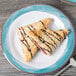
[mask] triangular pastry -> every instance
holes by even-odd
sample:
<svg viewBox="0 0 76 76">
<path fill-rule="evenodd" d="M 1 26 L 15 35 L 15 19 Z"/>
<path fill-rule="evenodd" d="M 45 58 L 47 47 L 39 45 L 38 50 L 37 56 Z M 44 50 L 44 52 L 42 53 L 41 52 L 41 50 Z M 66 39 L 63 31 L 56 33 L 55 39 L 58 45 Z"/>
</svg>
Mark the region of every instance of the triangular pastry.
<svg viewBox="0 0 76 76">
<path fill-rule="evenodd" d="M 19 36 L 19 37 L 22 47 L 24 55 L 25 55 L 24 60 L 28 62 L 31 61 L 32 57 L 35 55 L 38 50 L 37 46 L 36 45 L 33 41 L 34 40 L 31 40 L 30 36 L 29 38 L 29 33 L 28 32 L 33 30 L 36 31 L 42 29 L 46 29 L 49 24 L 50 24 L 52 20 L 50 18 L 46 18 L 44 19 L 43 19 L 37 22 L 30 24 L 29 25 L 17 28 L 17 32 Z M 31 29 L 30 30 L 30 28 L 31 28 Z"/>
<path fill-rule="evenodd" d="M 30 31 L 29 33 L 30 37 L 34 42 L 45 54 L 50 55 L 57 47 L 57 45 L 58 47 L 61 43 L 66 37 L 69 33 L 69 30 L 67 29 L 59 30 L 55 31 L 47 29 L 42 29 L 38 31 Z"/>
</svg>

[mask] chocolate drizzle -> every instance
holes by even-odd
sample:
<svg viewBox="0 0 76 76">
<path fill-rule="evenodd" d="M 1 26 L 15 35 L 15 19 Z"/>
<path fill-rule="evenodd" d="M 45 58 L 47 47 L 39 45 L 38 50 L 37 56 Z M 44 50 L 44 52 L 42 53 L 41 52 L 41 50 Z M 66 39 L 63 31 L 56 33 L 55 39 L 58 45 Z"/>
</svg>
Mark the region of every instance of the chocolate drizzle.
<svg viewBox="0 0 76 76">
<path fill-rule="evenodd" d="M 52 32 L 55 34 L 60 38 L 57 40 L 61 41 L 63 37 L 58 33 L 54 31 Z"/>
<path fill-rule="evenodd" d="M 48 42 L 47 41 L 48 44 L 55 48 L 56 47 L 52 44 Z"/>
<path fill-rule="evenodd" d="M 41 29 L 43 33 L 44 31 L 45 35 L 47 35 L 53 41 L 54 45 L 52 44 L 53 47 L 55 48 L 55 46 L 57 46 L 56 42 L 53 40 L 53 38 L 49 36 L 48 32 L 46 30 Z M 54 46 L 55 45 L 55 46 Z"/>
<path fill-rule="evenodd" d="M 23 40 L 20 41 L 27 47 L 27 48 L 31 55 L 31 57 L 33 57 L 30 47 L 29 43 L 28 42 L 25 38 L 23 34 L 24 32 L 25 36 L 27 35 L 22 27 L 20 28 L 19 29 L 22 36 L 23 36 Z M 22 29 L 23 33 L 21 31 Z M 25 44 L 24 42 L 25 40 Z"/>
<path fill-rule="evenodd" d="M 30 46 L 27 40 L 24 38 L 24 39 L 27 44 L 29 48 Z M 27 35 L 22 27 L 21 28 L 22 30 L 26 37 L 26 35 Z M 24 36 L 24 35 L 23 34 L 23 36 Z"/>
<path fill-rule="evenodd" d="M 22 26 L 21 28 L 23 31 L 26 37 L 26 35 L 27 35 L 24 30 Z"/>
<path fill-rule="evenodd" d="M 43 22 L 40 20 L 40 21 L 44 27 L 46 30 L 46 28 Z"/>
<path fill-rule="evenodd" d="M 49 52 L 51 55 L 52 51 L 49 51 L 45 48 L 42 49 L 45 50 Z M 46 53 L 46 52 L 45 51 L 45 53 Z"/>
<path fill-rule="evenodd" d="M 47 32 L 48 31 L 42 30 L 46 32 L 48 34 L 54 37 L 54 38 L 57 39 L 58 41 L 61 41 L 62 38 L 60 34 L 58 34 L 58 33 L 52 30 L 53 33 L 54 33 L 54 34 Z M 56 36 L 54 34 L 56 34 Z M 57 36 L 57 37 L 56 37 Z M 58 38 L 59 37 L 59 38 Z"/>
<path fill-rule="evenodd" d="M 38 35 L 36 35 L 38 34 L 33 31 L 34 29 L 33 30 L 29 27 L 28 27 L 36 36 L 36 38 L 37 36 L 39 40 L 43 43 L 52 51 L 51 47 L 48 45 L 53 45 L 51 44 L 46 41 L 41 37 Z M 48 52 L 50 52 L 49 49 Z M 33 26 L 33 28 L 34 28 L 34 27 Z"/>
<path fill-rule="evenodd" d="M 23 42 L 25 41 L 24 40 L 20 40 L 27 48 L 31 55 L 32 56 L 31 50 L 27 44 Z"/>
<path fill-rule="evenodd" d="M 20 27 L 19 30 L 23 38 L 23 41 L 24 39 L 23 32 L 22 34 Z"/>
<path fill-rule="evenodd" d="M 31 25 L 30 23 L 31 28 L 33 28 L 33 30 L 37 30 Z"/>
</svg>

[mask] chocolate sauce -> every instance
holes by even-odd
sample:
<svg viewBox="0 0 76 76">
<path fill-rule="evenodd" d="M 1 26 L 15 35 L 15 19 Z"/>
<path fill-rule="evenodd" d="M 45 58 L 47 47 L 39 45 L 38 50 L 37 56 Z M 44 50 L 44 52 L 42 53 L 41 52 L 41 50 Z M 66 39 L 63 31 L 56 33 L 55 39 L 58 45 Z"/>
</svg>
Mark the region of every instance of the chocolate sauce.
<svg viewBox="0 0 76 76">
<path fill-rule="evenodd" d="M 40 21 L 44 27 L 46 30 L 46 28 L 43 22 L 40 20 Z"/>
<path fill-rule="evenodd" d="M 33 57 L 32 54 L 31 49 L 22 41 L 24 40 L 20 40 L 27 48 L 31 55 L 31 57 Z"/>
<path fill-rule="evenodd" d="M 36 29 L 31 25 L 30 23 L 31 29 L 32 27 L 35 31 Z"/>
<path fill-rule="evenodd" d="M 22 26 L 21 28 L 23 31 L 25 35 L 27 35 L 24 30 Z"/>
<path fill-rule="evenodd" d="M 52 44 L 53 47 L 55 48 L 55 46 L 57 46 L 56 42 L 53 40 L 53 38 L 48 35 L 48 32 L 44 30 L 43 30 L 41 28 L 42 32 L 44 32 L 46 36 L 47 35 L 53 41 L 54 45 Z M 54 45 L 55 45 L 55 46 Z"/>
<path fill-rule="evenodd" d="M 25 32 L 23 28 L 22 28 L 25 35 L 27 35 L 28 38 L 33 42 Z M 34 45 L 36 46 L 35 42 Z M 33 27 L 32 24 L 31 26 Z M 37 46 L 37 48 L 38 48 L 38 47 Z"/>
<path fill-rule="evenodd" d="M 22 33 L 20 28 L 19 27 L 20 32 L 23 37 L 23 41 L 24 39 L 23 33 Z"/>
<path fill-rule="evenodd" d="M 24 32 L 24 29 L 22 27 L 21 28 L 19 28 L 20 32 L 22 35 L 24 39 L 20 41 L 25 45 L 33 58 L 32 52 L 31 52 L 30 45 L 28 44 L 28 41 L 25 38 L 23 34 L 23 33 L 26 35 L 26 33 Z M 23 30 L 23 33 L 20 31 Z M 23 42 L 24 41 L 26 42 L 26 44 Z M 26 45 L 27 44 L 27 45 Z"/>
<path fill-rule="evenodd" d="M 44 30 L 46 32 L 50 35 L 52 36 L 59 41 L 61 41 L 61 36 L 57 33 L 54 31 L 52 31 L 53 33 L 57 35 L 57 37 L 51 33 L 48 32 Z M 60 38 L 57 38 L 58 37 Z"/>
<path fill-rule="evenodd" d="M 62 37 L 60 34 L 54 31 L 52 32 L 57 35 L 59 37 L 59 41 L 61 41 Z"/>
<path fill-rule="evenodd" d="M 31 32 L 33 30 L 28 26 L 26 27 L 28 27 Z"/>
<path fill-rule="evenodd" d="M 47 41 L 48 44 L 55 48 L 56 48 L 54 45 L 48 42 Z"/>
<path fill-rule="evenodd" d="M 50 51 L 47 49 L 43 48 L 43 50 L 47 50 L 44 52 L 49 51 L 47 52 L 52 53 L 52 51 Z"/>
<path fill-rule="evenodd" d="M 32 30 L 30 27 L 28 28 L 37 36 L 39 40 L 43 43 L 52 51 L 51 47 L 49 46 L 47 41 L 46 41 L 41 37 L 38 35 L 33 31 Z"/>
<path fill-rule="evenodd" d="M 28 42 L 25 38 L 25 37 L 24 37 L 24 40 L 27 44 L 29 48 L 30 46 Z M 22 27 L 21 28 L 26 37 L 26 34 L 24 30 Z M 24 35 L 23 35 L 24 36 Z"/>
</svg>

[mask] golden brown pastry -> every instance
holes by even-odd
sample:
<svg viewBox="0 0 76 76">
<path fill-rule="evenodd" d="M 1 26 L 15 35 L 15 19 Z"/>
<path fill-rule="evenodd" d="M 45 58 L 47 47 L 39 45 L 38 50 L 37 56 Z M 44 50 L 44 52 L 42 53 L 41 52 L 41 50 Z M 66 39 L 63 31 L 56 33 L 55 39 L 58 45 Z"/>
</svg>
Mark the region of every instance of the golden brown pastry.
<svg viewBox="0 0 76 76">
<path fill-rule="evenodd" d="M 59 46 L 61 42 L 65 39 L 69 32 L 69 30 L 67 29 L 59 30 L 55 31 L 47 29 L 42 29 L 38 31 L 30 31 L 29 33 L 30 37 L 34 42 L 45 54 L 50 55 L 57 47 L 58 46 Z"/>
<path fill-rule="evenodd" d="M 50 18 L 47 18 L 43 19 L 37 22 L 30 24 L 29 25 L 17 28 L 17 32 L 19 36 L 20 41 L 22 46 L 24 55 L 25 55 L 24 60 L 28 62 L 31 61 L 32 57 L 35 55 L 38 50 L 37 46 L 36 45 L 33 41 L 29 36 L 29 33 L 28 32 L 33 30 L 36 31 L 42 29 L 46 29 L 49 24 L 51 23 L 51 19 Z"/>
</svg>

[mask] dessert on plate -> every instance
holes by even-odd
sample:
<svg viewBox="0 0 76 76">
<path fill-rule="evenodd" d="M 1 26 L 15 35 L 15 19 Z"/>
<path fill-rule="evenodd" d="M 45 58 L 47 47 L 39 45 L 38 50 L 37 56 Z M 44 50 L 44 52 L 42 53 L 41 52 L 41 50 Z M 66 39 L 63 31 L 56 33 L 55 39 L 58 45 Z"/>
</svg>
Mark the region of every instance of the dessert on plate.
<svg viewBox="0 0 76 76">
<path fill-rule="evenodd" d="M 41 49 L 45 54 L 50 55 L 51 55 L 54 50 L 59 46 L 69 33 L 70 31 L 67 29 L 53 30 L 49 29 L 48 26 L 51 22 L 52 24 L 52 19 L 50 18 L 45 18 L 41 20 L 40 20 L 37 22 L 30 24 L 26 26 L 22 26 L 17 28 L 17 34 L 18 32 L 19 40 L 20 40 L 24 55 L 24 60 L 27 62 L 31 61 L 31 60 L 35 55 L 37 53 L 38 49 Z"/>
<path fill-rule="evenodd" d="M 33 31 L 31 30 L 36 31 L 42 29 L 43 29 L 43 30 L 47 28 L 48 26 L 52 21 L 52 19 L 50 18 L 45 18 L 37 22 L 30 24 L 26 26 L 24 26 L 17 28 L 17 34 L 18 32 L 19 39 L 21 43 L 24 55 L 25 55 L 24 60 L 28 62 L 31 61 L 32 58 L 34 57 L 38 50 L 38 47 L 37 46 L 30 37 L 29 32 L 29 31 Z"/>
</svg>

